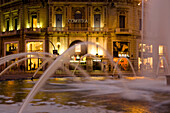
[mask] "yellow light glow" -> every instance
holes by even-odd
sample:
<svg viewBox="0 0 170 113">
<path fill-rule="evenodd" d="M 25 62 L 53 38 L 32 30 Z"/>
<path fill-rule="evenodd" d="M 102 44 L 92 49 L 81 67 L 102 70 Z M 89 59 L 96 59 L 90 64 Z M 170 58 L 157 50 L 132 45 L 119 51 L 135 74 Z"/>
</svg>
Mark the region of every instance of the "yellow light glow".
<svg viewBox="0 0 170 113">
<path fill-rule="evenodd" d="M 61 54 L 65 51 L 62 47 L 60 50 L 59 48 L 59 54 Z"/>
<path fill-rule="evenodd" d="M 159 55 L 163 55 L 163 45 L 159 45 Z"/>
<path fill-rule="evenodd" d="M 93 48 L 90 50 L 90 54 L 95 55 L 96 55 L 96 50 L 97 49 Z"/>
<path fill-rule="evenodd" d="M 61 45 L 61 43 L 59 42 L 55 43 L 58 45 Z"/>
<path fill-rule="evenodd" d="M 13 85 L 14 83 L 14 81 L 8 81 L 8 85 Z"/>
<path fill-rule="evenodd" d="M 66 78 L 55 78 L 55 80 L 60 81 L 66 81 L 68 79 Z"/>
<path fill-rule="evenodd" d="M 18 29 L 16 30 L 20 30 L 20 26 L 16 28 Z"/>
<path fill-rule="evenodd" d="M 103 52 L 100 48 L 98 51 L 98 55 L 103 55 Z"/>
<path fill-rule="evenodd" d="M 27 24 L 27 28 L 30 28 L 30 26 L 31 25 Z"/>
<path fill-rule="evenodd" d="M 91 77 L 91 79 L 98 80 L 105 80 L 105 77 Z"/>
<path fill-rule="evenodd" d="M 139 2 L 138 5 L 139 7 L 141 4 L 141 2 Z"/>
<path fill-rule="evenodd" d="M 4 33 L 6 31 L 4 27 L 3 30 Z"/>
<path fill-rule="evenodd" d="M 30 47 L 30 43 L 27 43 L 27 49 L 28 51 Z"/>
<path fill-rule="evenodd" d="M 37 28 L 41 28 L 43 26 L 39 23 L 37 23 Z"/>
<path fill-rule="evenodd" d="M 140 79 L 144 79 L 144 77 L 125 77 L 125 79 L 132 80 Z"/>
<path fill-rule="evenodd" d="M 13 28 L 11 27 L 10 26 L 9 31 L 13 31 Z"/>
</svg>

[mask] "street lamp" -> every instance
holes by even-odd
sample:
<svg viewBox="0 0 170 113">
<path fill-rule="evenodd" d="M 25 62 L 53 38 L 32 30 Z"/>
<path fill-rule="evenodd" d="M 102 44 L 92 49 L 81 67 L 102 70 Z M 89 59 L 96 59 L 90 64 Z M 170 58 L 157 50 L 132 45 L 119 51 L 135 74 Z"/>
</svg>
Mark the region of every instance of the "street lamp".
<svg viewBox="0 0 170 113">
<path fill-rule="evenodd" d="M 142 26 L 141 31 L 141 45 L 142 43 L 141 48 L 141 72 L 143 75 L 143 64 L 144 66 L 143 62 L 144 64 L 143 53 L 143 45 L 144 31 L 144 0 L 142 0 L 142 13 L 141 17 L 142 15 L 141 19 L 142 17 L 141 22 Z"/>
</svg>

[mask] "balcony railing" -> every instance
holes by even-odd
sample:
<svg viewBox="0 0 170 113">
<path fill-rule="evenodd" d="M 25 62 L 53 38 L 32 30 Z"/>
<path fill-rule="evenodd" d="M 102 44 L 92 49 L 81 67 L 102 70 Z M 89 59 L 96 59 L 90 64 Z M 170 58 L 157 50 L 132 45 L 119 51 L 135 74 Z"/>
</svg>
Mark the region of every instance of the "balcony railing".
<svg viewBox="0 0 170 113">
<path fill-rule="evenodd" d="M 88 31 L 88 27 L 70 27 L 69 26 L 68 31 Z"/>
<path fill-rule="evenodd" d="M 93 27 L 92 26 L 91 31 L 107 31 L 107 29 L 103 27 Z"/>
<path fill-rule="evenodd" d="M 67 31 L 65 32 L 69 31 L 78 32 L 83 31 L 87 32 L 85 31 L 90 32 L 99 32 L 97 31 L 102 32 L 103 31 L 107 31 L 107 29 L 103 27 L 48 27 L 48 30 L 47 28 L 48 32 L 54 32 Z"/>
<path fill-rule="evenodd" d="M 132 30 L 131 29 L 123 28 L 116 28 L 115 33 L 116 34 L 132 34 Z"/>
<path fill-rule="evenodd" d="M 65 27 L 49 27 L 47 28 L 48 32 L 56 32 L 63 31 L 67 31 L 67 28 Z"/>
<path fill-rule="evenodd" d="M 20 30 L 12 30 L 14 31 L 10 31 L 2 32 L 1 31 L 0 36 L 9 36 L 18 35 L 20 32 Z"/>
<path fill-rule="evenodd" d="M 25 28 L 25 33 L 41 33 L 41 28 Z"/>
</svg>

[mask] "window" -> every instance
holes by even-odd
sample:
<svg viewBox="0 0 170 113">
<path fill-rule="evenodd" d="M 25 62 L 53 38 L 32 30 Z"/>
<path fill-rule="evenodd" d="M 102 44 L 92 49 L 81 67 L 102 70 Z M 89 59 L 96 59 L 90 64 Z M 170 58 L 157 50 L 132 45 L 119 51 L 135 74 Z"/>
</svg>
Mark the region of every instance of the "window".
<svg viewBox="0 0 170 113">
<path fill-rule="evenodd" d="M 56 14 L 56 27 L 62 27 L 62 14 Z"/>
<path fill-rule="evenodd" d="M 32 15 L 32 28 L 37 28 L 37 15 Z"/>
<path fill-rule="evenodd" d="M 82 15 L 80 11 L 76 11 L 75 14 L 75 19 L 82 19 Z"/>
<path fill-rule="evenodd" d="M 6 31 L 9 31 L 9 20 L 7 20 L 6 23 Z"/>
<path fill-rule="evenodd" d="M 119 28 L 125 28 L 125 16 L 124 15 L 120 15 L 119 18 Z"/>
<path fill-rule="evenodd" d="M 129 57 L 129 42 L 113 42 L 113 56 L 116 57 Z"/>
<path fill-rule="evenodd" d="M 18 20 L 16 17 L 15 22 L 15 30 L 17 30 Z"/>
<path fill-rule="evenodd" d="M 26 45 L 27 45 L 26 52 L 43 52 L 43 41 L 28 41 Z M 42 59 L 38 58 L 29 58 L 27 61 L 27 70 L 36 70 L 42 63 Z M 27 55 L 27 57 L 34 57 L 34 55 Z"/>
<path fill-rule="evenodd" d="M 142 19 L 139 19 L 139 30 L 142 30 Z"/>
<path fill-rule="evenodd" d="M 159 45 L 159 55 L 163 55 L 163 45 Z"/>
<path fill-rule="evenodd" d="M 101 15 L 99 14 L 94 14 L 94 27 L 100 27 L 100 23 Z"/>
<path fill-rule="evenodd" d="M 6 55 L 15 54 L 17 53 L 18 49 L 18 43 L 7 43 L 5 44 L 6 46 Z"/>
</svg>

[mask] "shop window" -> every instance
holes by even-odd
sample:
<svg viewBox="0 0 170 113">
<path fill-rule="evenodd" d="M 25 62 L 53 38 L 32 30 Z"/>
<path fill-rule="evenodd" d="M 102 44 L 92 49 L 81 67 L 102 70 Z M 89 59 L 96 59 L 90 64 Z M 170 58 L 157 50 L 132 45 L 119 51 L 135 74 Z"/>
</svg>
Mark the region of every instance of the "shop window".
<svg viewBox="0 0 170 113">
<path fill-rule="evenodd" d="M 161 67 L 159 68 L 164 68 L 164 60 L 162 58 L 159 65 Z M 161 57 L 160 56 L 160 58 L 161 58 Z"/>
<path fill-rule="evenodd" d="M 120 59 L 118 58 L 114 58 L 113 60 L 115 61 L 113 62 L 118 62 L 118 64 L 118 68 L 124 71 L 129 71 L 130 70 L 130 66 L 128 60 L 126 58 L 122 58 L 119 60 Z M 118 61 L 118 59 L 119 61 L 119 63 Z"/>
<path fill-rule="evenodd" d="M 35 42 L 27 42 L 27 52 L 43 52 L 43 42 L 42 41 L 39 41 Z"/>
<path fill-rule="evenodd" d="M 113 57 L 129 57 L 129 42 L 113 42 Z"/>
<path fill-rule="evenodd" d="M 97 60 L 93 60 L 93 70 L 101 70 L 101 60 L 99 59 Z"/>
<path fill-rule="evenodd" d="M 6 55 L 15 54 L 17 53 L 18 49 L 18 43 L 7 43 L 6 45 L 5 43 L 6 49 Z"/>
<path fill-rule="evenodd" d="M 163 55 L 163 45 L 159 45 L 159 55 Z"/>
<path fill-rule="evenodd" d="M 153 47 L 154 46 L 147 44 L 143 44 L 143 52 L 148 53 L 152 53 L 153 49 L 152 51 Z M 139 44 L 139 50 L 141 53 L 142 45 L 142 44 Z"/>
<path fill-rule="evenodd" d="M 37 41 L 33 42 L 27 42 L 27 49 L 26 47 L 27 52 L 43 52 L 43 43 L 44 42 L 40 41 L 35 42 Z M 42 61 L 42 59 L 38 58 L 31 58 L 27 60 L 27 70 L 35 70 L 41 65 Z M 34 57 L 34 55 L 27 55 L 27 57 Z"/>
</svg>

